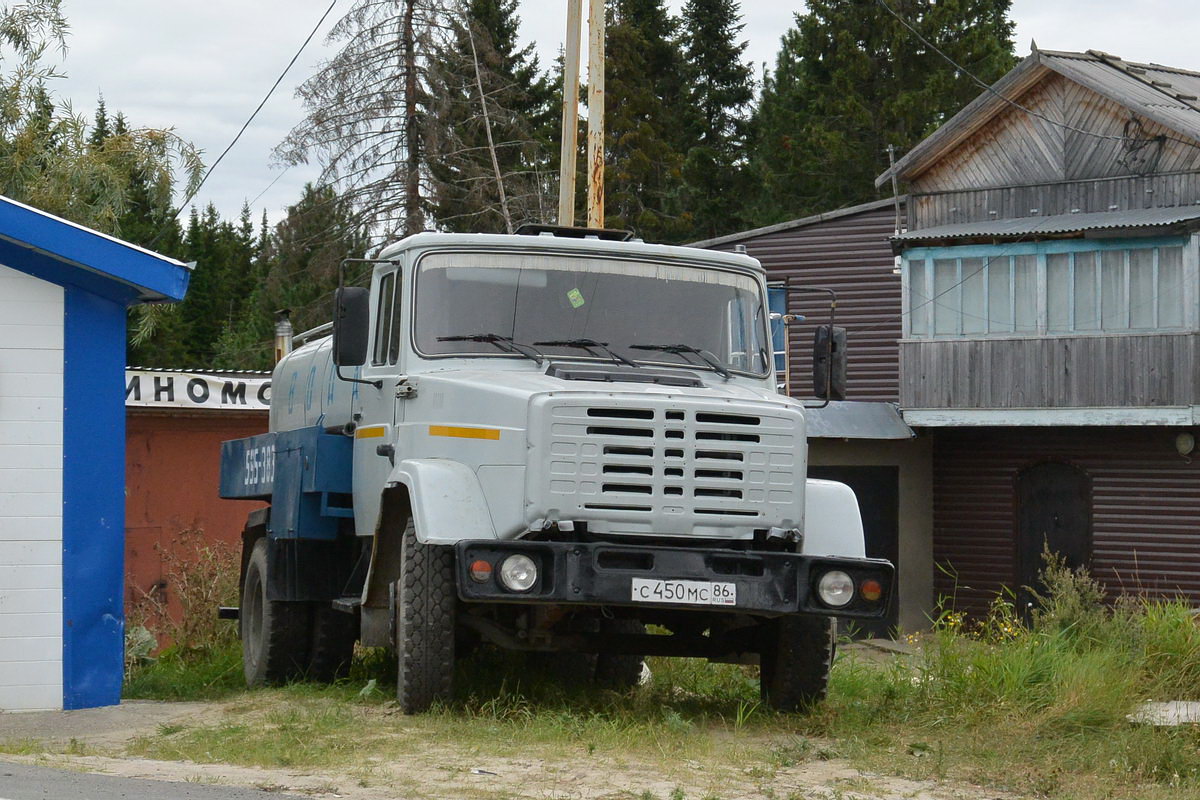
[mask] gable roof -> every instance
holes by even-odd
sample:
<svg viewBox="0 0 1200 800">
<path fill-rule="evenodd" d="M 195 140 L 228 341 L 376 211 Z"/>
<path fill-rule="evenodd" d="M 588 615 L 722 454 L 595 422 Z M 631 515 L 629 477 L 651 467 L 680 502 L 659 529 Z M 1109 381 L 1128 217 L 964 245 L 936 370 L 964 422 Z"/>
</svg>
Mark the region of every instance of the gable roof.
<svg viewBox="0 0 1200 800">
<path fill-rule="evenodd" d="M 1030 55 L 933 133 L 918 144 L 875 180 L 876 187 L 881 186 L 894 175 L 903 180 L 919 173 L 954 145 L 971 135 L 1022 96 L 1027 90 L 1050 74 L 1059 74 L 1187 138 L 1200 141 L 1200 73 L 1154 64 L 1127 62 L 1116 56 L 1093 49 L 1083 53 L 1035 49 Z"/>
<path fill-rule="evenodd" d="M 59 285 L 77 285 L 93 293 L 126 303 L 147 302 L 168 302 L 182 300 L 186 292 L 191 269 L 184 263 L 53 215 L 0 195 L 0 263 Z"/>
</svg>

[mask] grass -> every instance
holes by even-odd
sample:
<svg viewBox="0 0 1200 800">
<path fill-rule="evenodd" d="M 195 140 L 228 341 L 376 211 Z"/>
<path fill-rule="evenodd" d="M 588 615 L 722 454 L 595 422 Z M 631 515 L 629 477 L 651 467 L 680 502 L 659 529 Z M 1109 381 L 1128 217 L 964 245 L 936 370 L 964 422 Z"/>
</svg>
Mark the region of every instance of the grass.
<svg viewBox="0 0 1200 800">
<path fill-rule="evenodd" d="M 589 759 L 636 759 L 672 770 L 699 763 L 758 786 L 766 797 L 777 772 L 838 756 L 875 773 L 921 779 L 953 779 L 1055 800 L 1161 800 L 1200 795 L 1200 733 L 1191 727 L 1158 728 L 1130 723 L 1126 717 L 1147 699 L 1200 699 L 1200 631 L 1190 609 L 1177 602 L 1123 601 L 1108 607 L 1096 582 L 1052 563 L 1044 577 L 1050 588 L 1031 624 L 1019 619 L 1010 603 L 998 599 L 987 617 L 976 622 L 947 611 L 913 656 L 875 660 L 843 655 L 834 665 L 828 702 L 806 715 L 778 715 L 759 704 L 756 669 L 675 659 L 650 659 L 654 682 L 623 693 L 569 685 L 528 667 L 519 655 L 482 651 L 459 665 L 456 700 L 418 717 L 404 717 L 390 697 L 395 665 L 382 650 L 361 653 L 349 678 L 331 687 L 302 684 L 255 692 L 243 691 L 237 651 L 220 645 L 200 659 L 195 649 L 168 652 L 134 670 L 127 694 L 161 699 L 228 698 L 223 720 L 212 724 L 169 728 L 135 741 L 131 751 L 142 756 L 268 767 L 329 768 L 370 776 L 372 765 L 419 754 L 426 758 L 545 759 L 587 764 Z"/>
<path fill-rule="evenodd" d="M 1029 627 L 1017 619 L 1010 604 L 997 601 L 989 617 L 967 632 L 961 616 L 945 615 L 917 658 L 884 666 L 843 661 L 834 672 L 829 703 L 805 725 L 810 733 L 835 739 L 846 756 L 873 769 L 920 778 L 954 777 L 1039 796 L 1086 800 L 1097 798 L 1162 798 L 1200 795 L 1200 733 L 1190 727 L 1168 729 L 1132 724 L 1127 717 L 1146 699 L 1200 699 L 1200 631 L 1190 609 L 1181 603 L 1126 601 L 1107 609 L 1100 601 L 1100 588 L 1088 578 L 1054 566 L 1047 572 L 1053 591 Z"/>
</svg>

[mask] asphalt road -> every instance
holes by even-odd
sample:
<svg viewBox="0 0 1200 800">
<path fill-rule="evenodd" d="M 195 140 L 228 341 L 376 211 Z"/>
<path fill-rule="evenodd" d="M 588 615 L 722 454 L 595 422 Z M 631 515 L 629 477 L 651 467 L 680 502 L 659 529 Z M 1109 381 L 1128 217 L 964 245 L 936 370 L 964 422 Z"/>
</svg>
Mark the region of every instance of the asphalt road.
<svg viewBox="0 0 1200 800">
<path fill-rule="evenodd" d="M 122 778 L 43 767 L 0 763 L 0 800 L 305 800 L 297 796 L 232 787 L 192 783 Z"/>
</svg>

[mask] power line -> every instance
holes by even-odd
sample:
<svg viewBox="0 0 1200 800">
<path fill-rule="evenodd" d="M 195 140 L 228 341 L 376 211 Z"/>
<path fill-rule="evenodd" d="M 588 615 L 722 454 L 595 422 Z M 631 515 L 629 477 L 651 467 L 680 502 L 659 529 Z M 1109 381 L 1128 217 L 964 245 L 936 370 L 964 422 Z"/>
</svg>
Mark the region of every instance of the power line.
<svg viewBox="0 0 1200 800">
<path fill-rule="evenodd" d="M 1065 122 L 1055 120 L 1039 112 L 1029 108 L 1007 97 L 960 64 L 922 34 L 910 21 L 893 9 L 883 0 L 877 0 L 878 4 L 897 20 L 921 42 L 961 73 L 967 76 L 978 85 L 1007 104 L 1028 115 L 1060 128 L 1102 140 L 1126 142 L 1130 141 L 1129 137 L 1104 134 L 1077 127 Z M 1153 139 L 1160 139 L 1200 148 L 1200 143 L 1170 136 L 1163 133 Z"/>
<path fill-rule="evenodd" d="M 199 183 L 180 205 L 174 216 L 175 219 L 197 194 L 223 159 L 237 143 L 293 66 L 334 8 L 339 0 L 333 0 L 330 4 L 258 105 L 247 119 L 233 139 L 208 169 Z"/>
<path fill-rule="evenodd" d="M 253 200 L 247 204 L 251 207 L 282 178 L 291 169 L 290 165 L 284 169 L 268 184 L 268 186 L 258 193 Z"/>
</svg>

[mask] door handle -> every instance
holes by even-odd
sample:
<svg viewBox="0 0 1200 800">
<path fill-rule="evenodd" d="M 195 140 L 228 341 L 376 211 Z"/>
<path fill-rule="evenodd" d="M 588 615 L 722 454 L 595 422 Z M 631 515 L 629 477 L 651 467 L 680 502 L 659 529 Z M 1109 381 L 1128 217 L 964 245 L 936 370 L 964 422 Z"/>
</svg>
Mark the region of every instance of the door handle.
<svg viewBox="0 0 1200 800">
<path fill-rule="evenodd" d="M 376 454 L 379 456 L 388 458 L 390 463 L 394 466 L 395 448 L 393 444 L 381 444 L 376 447 Z"/>
</svg>

